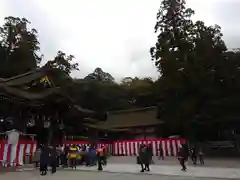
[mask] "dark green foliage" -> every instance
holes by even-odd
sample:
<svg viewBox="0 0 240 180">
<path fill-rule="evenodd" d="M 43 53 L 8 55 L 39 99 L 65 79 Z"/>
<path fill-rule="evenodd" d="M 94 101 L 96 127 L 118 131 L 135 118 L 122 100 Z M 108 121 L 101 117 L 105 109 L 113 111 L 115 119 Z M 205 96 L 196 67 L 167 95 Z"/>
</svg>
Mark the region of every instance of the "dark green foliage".
<svg viewBox="0 0 240 180">
<path fill-rule="evenodd" d="M 63 72 L 68 75 L 70 75 L 71 71 L 75 70 L 79 70 L 78 67 L 78 63 L 74 63 L 72 62 L 74 58 L 74 56 L 72 55 L 67 55 L 63 52 L 62 51 L 58 51 L 58 52 L 55 58 L 53 59 L 55 60 L 49 60 L 44 66 L 44 67 L 51 68 L 59 69 Z"/>
<path fill-rule="evenodd" d="M 98 67 L 98 68 L 95 69 L 93 73 L 91 73 L 83 79 L 91 81 L 106 82 L 114 82 L 114 79 L 111 74 L 108 73 L 103 71 L 102 69 Z"/>
<path fill-rule="evenodd" d="M 27 72 L 28 71 L 36 69 L 38 64 L 41 62 L 41 57 L 39 54 L 39 43 L 37 37 L 37 31 L 34 29 L 28 29 L 27 26 L 30 22 L 23 18 L 10 17 L 5 17 L 5 23 L 0 29 L 0 77 L 9 77 Z"/>
<path fill-rule="evenodd" d="M 30 29 L 26 26 L 31 23 L 25 18 L 12 17 L 5 17 L 5 23 L 0 29 L 0 77 L 10 77 L 25 73 L 29 71 L 34 70 L 39 66 L 43 56 L 39 53 L 40 47 L 39 43 L 36 29 Z M 73 55 L 67 55 L 63 52 L 59 51 L 54 59 L 47 62 L 44 66 L 50 68 L 55 68 L 59 69 L 68 75 L 74 70 L 78 70 L 78 64 L 72 62 L 74 57 Z"/>
<path fill-rule="evenodd" d="M 171 128 L 173 132 L 181 133 L 187 136 L 193 135 L 194 128 L 203 123 L 213 124 L 217 121 L 221 124 L 230 124 L 237 121 L 240 112 L 239 103 L 240 97 L 238 93 L 240 89 L 238 79 L 240 71 L 239 67 L 240 57 L 238 51 L 232 52 L 228 52 L 222 37 L 221 29 L 218 25 L 212 26 L 206 26 L 203 21 L 192 22 L 191 17 L 193 10 L 185 8 L 185 2 L 177 3 L 173 0 L 163 0 L 157 15 L 157 22 L 155 28 L 158 38 L 155 46 L 150 49 L 153 61 L 161 74 L 158 84 L 159 84 L 160 116 Z M 230 125 L 227 130 L 234 128 Z"/>
</svg>

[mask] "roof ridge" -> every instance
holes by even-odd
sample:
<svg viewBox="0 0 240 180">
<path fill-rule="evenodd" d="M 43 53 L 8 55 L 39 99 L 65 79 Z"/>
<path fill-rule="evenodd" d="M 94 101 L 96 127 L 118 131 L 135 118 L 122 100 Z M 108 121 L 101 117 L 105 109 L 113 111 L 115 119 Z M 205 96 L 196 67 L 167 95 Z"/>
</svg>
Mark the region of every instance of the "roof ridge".
<svg viewBox="0 0 240 180">
<path fill-rule="evenodd" d="M 0 78 L 1 80 L 6 82 L 17 79 L 22 77 L 27 76 L 40 71 L 44 71 L 43 70 L 42 68 L 38 68 L 38 69 L 33 70 L 20 74 L 19 74 L 15 76 L 13 76 L 9 78 Z"/>
</svg>

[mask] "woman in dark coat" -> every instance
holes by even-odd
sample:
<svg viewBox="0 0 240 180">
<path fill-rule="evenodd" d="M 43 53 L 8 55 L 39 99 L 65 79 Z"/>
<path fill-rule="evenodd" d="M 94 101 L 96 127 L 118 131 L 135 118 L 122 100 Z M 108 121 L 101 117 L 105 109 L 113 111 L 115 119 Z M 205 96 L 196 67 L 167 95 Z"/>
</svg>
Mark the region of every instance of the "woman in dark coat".
<svg viewBox="0 0 240 180">
<path fill-rule="evenodd" d="M 145 146 L 144 161 L 145 166 L 144 170 L 149 171 L 150 171 L 150 170 L 149 166 L 152 160 L 152 157 L 153 155 L 151 147 L 148 145 L 147 147 Z"/>
<path fill-rule="evenodd" d="M 46 175 L 47 173 L 47 168 L 49 161 L 49 151 L 47 146 L 43 146 L 41 149 L 40 158 L 40 169 L 41 175 Z"/>
<path fill-rule="evenodd" d="M 152 164 L 150 163 L 154 164 L 153 160 L 152 156 L 153 158 L 153 151 L 151 143 L 149 143 L 146 148 L 147 154 L 148 152 L 147 157 L 148 158 L 147 161 L 149 158 L 149 164 Z M 146 168 L 149 169 L 149 168 L 150 167 Z"/>
<path fill-rule="evenodd" d="M 141 172 L 144 172 L 146 169 L 146 171 L 150 171 L 149 165 L 151 160 L 151 155 L 152 154 L 148 153 L 146 145 L 142 145 L 144 144 L 140 145 L 139 158 L 139 162 L 141 166 Z"/>
</svg>

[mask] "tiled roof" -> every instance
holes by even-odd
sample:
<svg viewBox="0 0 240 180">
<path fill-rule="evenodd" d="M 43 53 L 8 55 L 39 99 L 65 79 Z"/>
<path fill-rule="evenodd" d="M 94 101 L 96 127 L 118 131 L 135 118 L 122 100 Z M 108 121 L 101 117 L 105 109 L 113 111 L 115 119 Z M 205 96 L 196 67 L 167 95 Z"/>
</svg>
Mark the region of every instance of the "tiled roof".
<svg viewBox="0 0 240 180">
<path fill-rule="evenodd" d="M 9 86 L 17 86 L 25 84 L 42 77 L 46 76 L 48 74 L 48 70 L 46 69 L 40 68 L 42 69 L 38 69 L 21 74 L 10 78 L 0 78 L 0 83 L 4 83 Z"/>
<path fill-rule="evenodd" d="M 157 107 L 148 107 L 146 108 L 136 109 L 120 111 L 109 112 L 107 120 L 104 122 L 98 122 L 98 127 L 101 128 L 106 128 L 113 129 L 134 127 L 145 126 L 152 126 L 157 125 L 163 123 L 157 117 Z"/>
<path fill-rule="evenodd" d="M 49 96 L 50 95 L 54 94 L 52 93 L 57 93 L 59 92 L 59 88 L 55 88 L 47 89 L 41 92 L 42 93 L 37 93 L 25 91 L 14 87 L 8 86 L 5 84 L 1 84 L 0 82 L 0 88 L 2 92 L 5 92 L 12 95 L 13 96 L 19 97 L 29 100 L 35 100 L 42 99 Z"/>
</svg>

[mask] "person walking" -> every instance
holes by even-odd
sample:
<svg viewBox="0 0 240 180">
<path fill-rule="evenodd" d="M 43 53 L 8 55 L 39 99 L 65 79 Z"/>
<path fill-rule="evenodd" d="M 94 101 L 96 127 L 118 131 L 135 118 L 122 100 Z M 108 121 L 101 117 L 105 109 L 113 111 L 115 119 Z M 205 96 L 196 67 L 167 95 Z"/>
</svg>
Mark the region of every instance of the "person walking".
<svg viewBox="0 0 240 180">
<path fill-rule="evenodd" d="M 199 160 L 201 165 L 205 164 L 204 163 L 204 156 L 203 158 L 204 154 L 202 148 L 200 148 L 198 154 Z"/>
<path fill-rule="evenodd" d="M 150 171 L 149 165 L 151 160 L 151 155 L 147 150 L 147 149 L 146 145 L 142 144 L 140 145 L 139 154 L 138 161 L 141 166 L 141 171 L 139 172 Z"/>
<path fill-rule="evenodd" d="M 48 149 L 47 145 L 45 145 L 41 148 L 40 159 L 40 171 L 41 175 L 46 175 L 47 173 L 47 169 L 49 161 L 49 147 Z"/>
<path fill-rule="evenodd" d="M 58 168 L 61 164 L 61 146 L 59 145 L 60 146 L 56 147 L 56 151 L 57 155 L 56 160 L 56 165 Z"/>
<path fill-rule="evenodd" d="M 107 155 L 108 157 L 107 150 L 107 146 L 106 145 L 104 146 L 105 145 L 102 146 L 103 152 L 103 165 L 105 165 L 106 167 L 107 163 Z"/>
<path fill-rule="evenodd" d="M 102 171 L 103 170 L 102 166 L 104 158 L 104 153 L 102 148 L 98 148 L 96 152 L 97 156 L 98 166 L 98 171 Z"/>
<path fill-rule="evenodd" d="M 144 172 L 145 168 L 144 167 L 144 162 L 145 152 L 145 148 L 143 144 L 140 145 L 139 154 L 138 161 L 141 167 L 141 171 L 139 172 Z"/>
<path fill-rule="evenodd" d="M 56 173 L 57 161 L 57 153 L 56 146 L 53 146 L 51 149 L 51 155 L 50 153 L 51 157 L 50 155 L 51 159 L 50 157 L 51 160 L 52 174 Z"/>
<path fill-rule="evenodd" d="M 197 163 L 197 150 L 196 146 L 193 146 L 191 150 L 191 158 L 194 165 L 198 164 Z"/>
<path fill-rule="evenodd" d="M 65 157 L 64 148 L 65 148 L 62 144 L 60 151 L 61 149 L 60 156 L 60 164 L 63 168 L 65 165 Z"/>
<path fill-rule="evenodd" d="M 76 146 L 77 145 L 72 145 L 74 146 L 70 147 L 69 152 L 70 150 L 69 155 L 70 161 L 72 169 L 74 168 L 76 170 L 77 159 L 78 149 Z"/>
<path fill-rule="evenodd" d="M 91 162 L 92 160 L 91 164 L 93 165 L 96 165 L 97 163 L 97 149 L 93 146 L 92 145 L 91 154 Z"/>
<path fill-rule="evenodd" d="M 152 164 L 150 163 L 154 164 L 153 157 L 153 152 L 152 145 L 150 142 L 146 147 L 146 151 L 147 155 L 146 153 L 148 159 L 146 160 L 149 160 L 149 164 Z"/>
<path fill-rule="evenodd" d="M 93 165 L 93 161 L 94 155 L 96 156 L 96 152 L 93 151 L 93 147 L 91 145 L 88 149 L 87 156 L 87 162 L 86 166 L 92 166 Z M 94 152 L 95 154 L 93 154 Z"/>
<path fill-rule="evenodd" d="M 164 160 L 164 154 L 161 142 L 159 145 L 159 161 L 160 159 Z"/>
<path fill-rule="evenodd" d="M 68 161 L 69 147 L 65 145 L 66 146 L 62 147 L 62 158 L 61 156 L 62 166 L 63 168 L 68 167 Z"/>
<path fill-rule="evenodd" d="M 186 154 L 186 150 L 184 145 L 183 144 L 180 148 L 179 152 L 178 153 L 178 159 L 182 168 L 182 171 L 186 171 L 187 169 L 186 164 L 185 166 Z"/>
<path fill-rule="evenodd" d="M 152 157 L 153 155 L 152 149 L 150 145 L 146 145 L 148 146 L 145 146 L 144 159 L 144 164 L 145 166 L 144 170 L 146 171 L 150 171 L 150 164 L 153 163 Z"/>
</svg>

